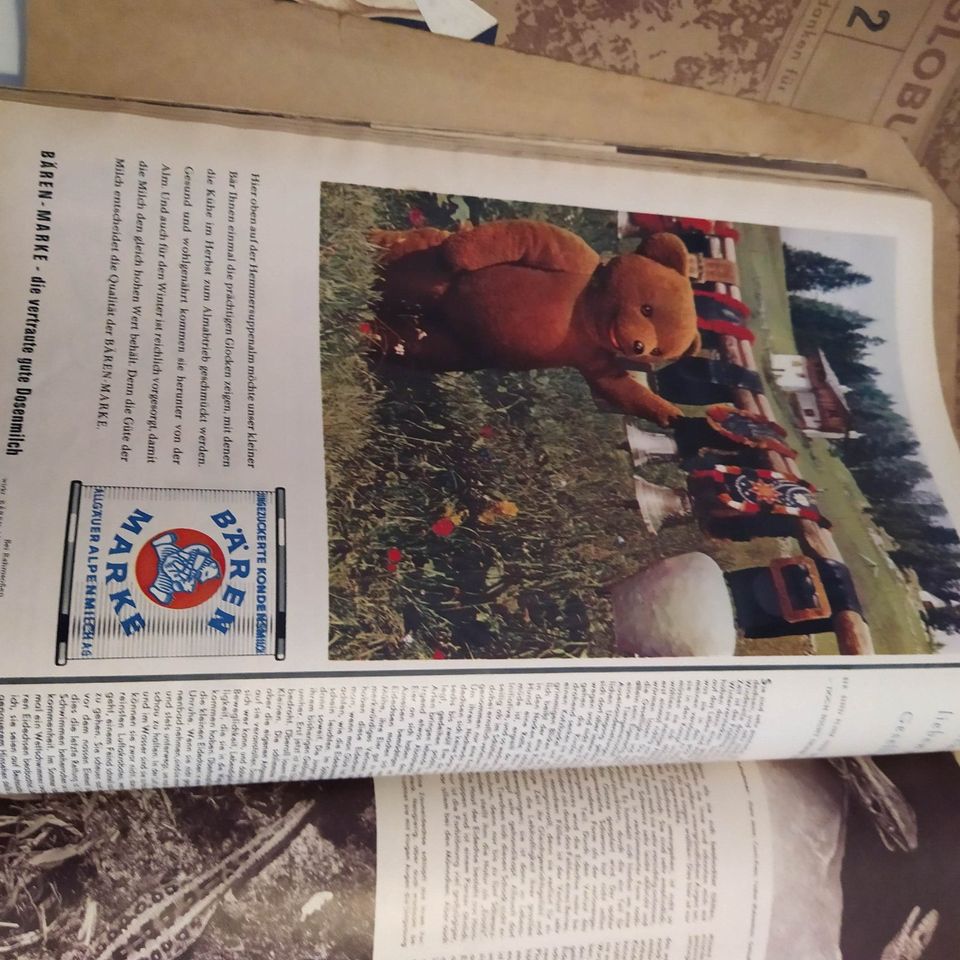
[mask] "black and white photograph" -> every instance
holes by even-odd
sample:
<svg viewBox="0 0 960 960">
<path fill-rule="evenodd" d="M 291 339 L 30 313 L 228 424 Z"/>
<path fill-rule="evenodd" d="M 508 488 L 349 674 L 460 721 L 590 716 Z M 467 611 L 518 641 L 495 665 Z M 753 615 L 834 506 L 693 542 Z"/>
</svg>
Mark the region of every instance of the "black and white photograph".
<svg viewBox="0 0 960 960">
<path fill-rule="evenodd" d="M 960 877 L 960 765 L 952 754 L 941 754 L 762 763 L 758 765 L 766 788 L 772 830 L 773 900 L 766 957 L 772 960 L 954 960 L 960 952 L 960 913 L 957 908 Z"/>
<path fill-rule="evenodd" d="M 376 870 L 376 820 L 372 779 L 325 783 L 269 785 L 0 798 L 0 957 L 18 960 L 180 960 L 224 960 L 229 957 L 295 960 L 369 960 L 372 956 Z"/>
</svg>

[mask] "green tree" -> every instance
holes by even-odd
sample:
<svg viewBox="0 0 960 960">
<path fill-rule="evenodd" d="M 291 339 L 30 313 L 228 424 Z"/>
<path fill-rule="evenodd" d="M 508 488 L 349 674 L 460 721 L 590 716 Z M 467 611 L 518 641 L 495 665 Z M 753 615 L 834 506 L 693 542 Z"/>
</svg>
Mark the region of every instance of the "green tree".
<svg viewBox="0 0 960 960">
<path fill-rule="evenodd" d="M 960 607 L 951 605 L 941 608 L 932 610 L 927 613 L 926 617 L 928 624 L 936 629 L 953 634 L 960 633 Z"/>
<path fill-rule="evenodd" d="M 826 292 L 867 283 L 872 279 L 864 274 L 854 271 L 850 263 L 814 251 L 799 249 L 784 243 L 783 248 L 785 261 L 787 289 L 793 292 L 818 291 Z"/>
<path fill-rule="evenodd" d="M 855 389 L 876 379 L 877 371 L 866 362 L 870 349 L 883 343 L 884 339 L 865 332 L 873 321 L 868 317 L 838 305 L 807 296 L 790 295 L 791 321 L 800 352 L 807 354 L 822 350 L 842 381 Z"/>
<path fill-rule="evenodd" d="M 960 599 L 957 571 L 960 566 L 960 541 L 952 526 L 947 526 L 945 505 L 929 488 L 930 473 L 919 455 L 920 447 L 909 421 L 896 410 L 892 399 L 879 385 L 879 372 L 868 363 L 871 348 L 883 341 L 869 333 L 872 318 L 810 296 L 790 295 L 791 318 L 799 350 L 806 355 L 821 349 L 843 384 L 853 389 L 846 396 L 859 437 L 849 439 L 838 451 L 870 503 L 869 513 L 898 543 L 890 557 L 901 567 L 914 569 L 923 587 L 941 597 Z M 938 613 L 944 629 L 954 629 L 946 623 L 952 617 L 960 623 L 960 612 Z"/>
</svg>

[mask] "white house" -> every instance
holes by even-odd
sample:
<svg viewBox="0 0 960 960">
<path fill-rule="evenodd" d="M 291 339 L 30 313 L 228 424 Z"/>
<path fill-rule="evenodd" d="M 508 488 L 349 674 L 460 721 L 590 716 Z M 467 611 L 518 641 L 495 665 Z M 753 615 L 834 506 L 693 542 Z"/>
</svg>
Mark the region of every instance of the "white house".
<svg viewBox="0 0 960 960">
<path fill-rule="evenodd" d="M 814 356 L 771 354 L 771 362 L 776 382 L 788 395 L 795 420 L 806 435 L 835 439 L 859 436 L 851 427 L 851 415 L 846 396 L 850 389 L 841 383 L 822 351 L 818 350 Z"/>
</svg>

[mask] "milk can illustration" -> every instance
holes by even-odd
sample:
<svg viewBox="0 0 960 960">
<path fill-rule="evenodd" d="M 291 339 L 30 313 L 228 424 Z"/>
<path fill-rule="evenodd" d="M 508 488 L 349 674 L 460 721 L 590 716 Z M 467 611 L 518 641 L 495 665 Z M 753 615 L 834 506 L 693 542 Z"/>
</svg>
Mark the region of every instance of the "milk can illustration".
<svg viewBox="0 0 960 960">
<path fill-rule="evenodd" d="M 96 485 L 74 481 L 70 487 L 62 568 L 55 662 L 84 659 L 133 659 L 157 657 L 268 656 L 284 659 L 286 639 L 286 551 L 284 490 L 223 490 Z"/>
</svg>

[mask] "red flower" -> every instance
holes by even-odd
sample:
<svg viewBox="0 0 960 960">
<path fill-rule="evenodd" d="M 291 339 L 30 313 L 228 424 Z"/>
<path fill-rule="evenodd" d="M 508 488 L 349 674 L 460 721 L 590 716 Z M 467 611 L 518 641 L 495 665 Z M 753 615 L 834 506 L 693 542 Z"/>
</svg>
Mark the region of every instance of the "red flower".
<svg viewBox="0 0 960 960">
<path fill-rule="evenodd" d="M 398 547 L 393 546 L 387 549 L 386 555 L 387 561 L 391 564 L 395 564 L 399 563 L 403 556 L 402 552 Z"/>
<path fill-rule="evenodd" d="M 492 426 L 487 423 L 480 428 L 479 432 L 480 436 L 486 439 L 492 438 L 494 434 L 494 430 Z"/>
<path fill-rule="evenodd" d="M 365 321 L 358 324 L 358 330 L 361 334 L 368 335 L 372 334 L 373 330 L 371 324 Z"/>
<path fill-rule="evenodd" d="M 432 532 L 441 537 L 448 537 L 455 531 L 456 525 L 450 517 L 444 516 L 435 521 L 431 527 Z"/>
<path fill-rule="evenodd" d="M 386 568 L 388 572 L 393 573 L 397 571 L 398 567 L 397 563 L 387 563 Z"/>
<path fill-rule="evenodd" d="M 408 211 L 407 216 L 408 220 L 413 227 L 422 227 L 426 222 L 426 217 L 420 209 L 413 207 Z"/>
<path fill-rule="evenodd" d="M 432 655 L 432 659 L 439 660 L 446 659 L 446 654 L 442 650 L 438 649 L 434 649 Z"/>
</svg>

